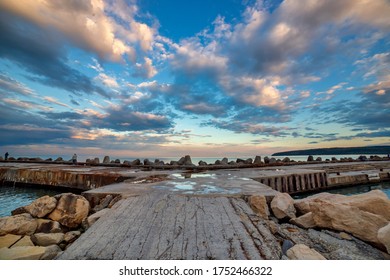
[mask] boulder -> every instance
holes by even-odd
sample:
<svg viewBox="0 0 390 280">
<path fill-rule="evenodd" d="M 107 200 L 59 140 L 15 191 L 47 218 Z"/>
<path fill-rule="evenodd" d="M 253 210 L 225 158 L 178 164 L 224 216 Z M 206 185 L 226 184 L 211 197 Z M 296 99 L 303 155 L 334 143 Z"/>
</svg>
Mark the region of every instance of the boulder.
<svg viewBox="0 0 390 280">
<path fill-rule="evenodd" d="M 379 190 L 374 190 L 367 193 L 360 194 L 351 196 L 339 195 L 341 194 L 322 193 L 311 196 L 304 199 L 297 200 L 293 203 L 298 212 L 304 214 L 312 211 L 312 205 L 317 204 L 323 202 L 334 204 L 341 204 L 349 206 L 356 207 L 361 210 L 367 212 L 381 216 L 386 220 L 390 221 L 390 201 L 385 193 Z"/>
<path fill-rule="evenodd" d="M 50 220 L 48 219 L 37 219 L 38 225 L 35 231 L 35 233 L 57 233 L 62 232 L 61 226 L 59 222 Z"/>
<path fill-rule="evenodd" d="M 316 224 L 313 218 L 313 213 L 311 212 L 309 212 L 299 217 L 291 219 L 290 222 L 291 223 L 303 228 L 312 228 L 316 226 Z"/>
<path fill-rule="evenodd" d="M 0 251 L 0 260 L 39 260 L 44 255 L 46 251 L 46 247 L 34 246 L 19 246 L 21 247 L 7 248 L 1 248 Z"/>
<path fill-rule="evenodd" d="M 296 245 L 289 249 L 288 249 L 286 254 L 289 259 L 294 260 L 325 260 L 327 259 L 315 250 L 310 248 L 307 246 L 303 244 L 296 244 Z"/>
<path fill-rule="evenodd" d="M 277 193 L 271 202 L 271 207 L 272 211 L 277 218 L 280 219 L 289 218 L 291 219 L 296 217 L 295 215 L 296 211 L 294 205 L 294 201 L 289 194 L 285 193 Z"/>
<path fill-rule="evenodd" d="M 137 166 L 141 165 L 141 160 L 140 159 L 136 159 L 134 160 L 129 164 L 133 166 Z"/>
<path fill-rule="evenodd" d="M 152 166 L 155 164 L 152 162 L 148 159 L 144 159 L 144 165 L 147 166 Z"/>
<path fill-rule="evenodd" d="M 110 157 L 109 156 L 105 156 L 103 160 L 103 164 L 109 164 L 110 162 Z"/>
<path fill-rule="evenodd" d="M 385 246 L 388 253 L 390 254 L 390 223 L 385 226 L 379 229 L 378 234 L 378 236 L 377 236 L 380 243 Z"/>
<path fill-rule="evenodd" d="M 322 162 L 322 158 L 321 157 L 317 157 L 316 160 L 318 162 Z"/>
<path fill-rule="evenodd" d="M 57 202 L 57 200 L 53 197 L 51 197 L 47 195 L 44 196 L 39 198 L 35 200 L 30 204 L 26 206 L 25 207 L 26 211 L 32 215 L 30 216 L 41 218 L 49 214 L 55 209 Z"/>
<path fill-rule="evenodd" d="M 221 160 L 216 160 L 214 164 L 217 165 L 221 165 Z"/>
<path fill-rule="evenodd" d="M 47 246 L 59 244 L 64 240 L 64 234 L 62 233 L 39 233 L 32 235 L 32 237 L 31 238 L 34 243 L 35 244 L 39 246 Z"/>
<path fill-rule="evenodd" d="M 244 163 L 247 164 L 252 164 L 253 163 L 253 159 L 251 158 L 247 158 L 249 159 L 246 159 Z"/>
<path fill-rule="evenodd" d="M 202 160 L 198 162 L 198 165 L 201 166 L 207 166 L 208 164 L 204 161 Z"/>
<path fill-rule="evenodd" d="M 254 212 L 264 219 L 268 220 L 270 214 L 269 210 L 265 196 L 259 195 L 253 195 L 251 196 L 250 196 L 248 201 L 250 205 Z"/>
<path fill-rule="evenodd" d="M 310 162 L 314 161 L 314 158 L 311 154 L 309 157 L 308 155 L 307 161 Z"/>
<path fill-rule="evenodd" d="M 25 246 L 34 246 L 33 242 L 32 241 L 30 236 L 25 236 L 23 237 L 14 244 L 11 247 L 11 248 Z"/>
<path fill-rule="evenodd" d="M 116 203 L 122 199 L 122 196 L 120 195 L 115 196 L 113 199 L 112 199 L 107 207 L 108 208 L 112 208 Z"/>
<path fill-rule="evenodd" d="M 272 157 L 273 158 L 270 158 L 268 163 L 270 164 L 274 164 L 278 162 L 277 161 L 276 158 Z"/>
<path fill-rule="evenodd" d="M 81 223 L 88 215 L 90 209 L 90 205 L 88 201 L 83 196 L 70 193 L 62 194 L 59 200 L 56 207 L 53 211 L 48 217 L 53 220 L 59 222 L 60 224 L 70 228 L 74 228 L 78 227 Z"/>
<path fill-rule="evenodd" d="M 190 155 L 186 155 L 186 156 L 181 158 L 178 162 L 178 165 L 192 165 L 192 161 Z"/>
<path fill-rule="evenodd" d="M 62 252 L 61 248 L 57 245 L 52 245 L 48 246 L 43 248 L 45 248 L 45 252 L 40 258 L 40 260 L 51 260 L 55 258 L 60 252 Z"/>
<path fill-rule="evenodd" d="M 81 232 L 79 231 L 70 231 L 66 233 L 65 232 L 64 239 L 63 241 L 67 243 L 68 244 L 74 242 L 81 234 Z"/>
<path fill-rule="evenodd" d="M 108 208 L 106 208 L 102 210 L 91 215 L 83 220 L 83 226 L 85 230 L 92 226 L 95 222 L 103 216 L 107 214 L 112 210 Z"/>
<path fill-rule="evenodd" d="M 0 236 L 0 248 L 8 248 L 10 247 L 22 238 L 22 236 L 18 235 L 10 234 L 6 234 L 8 235 Z"/>
<path fill-rule="evenodd" d="M 360 239 L 366 241 L 376 244 L 381 244 L 377 236 L 378 230 L 388 224 L 388 221 L 381 216 L 360 210 L 359 208 L 342 204 L 324 202 L 313 204 L 312 207 L 312 216 L 316 226 L 317 227 L 330 229 L 338 231 L 344 231 L 351 234 Z"/>
<path fill-rule="evenodd" d="M 270 162 L 270 160 L 268 156 L 264 157 L 264 162 L 265 164 L 269 164 Z"/>
<path fill-rule="evenodd" d="M 0 218 L 0 236 L 8 234 L 25 235 L 30 235 L 34 233 L 37 227 L 37 222 L 30 214 L 26 213 L 18 215 Z"/>
<path fill-rule="evenodd" d="M 95 160 L 92 161 L 93 164 L 99 164 L 100 163 L 100 159 L 97 157 L 93 159 Z"/>
<path fill-rule="evenodd" d="M 17 215 L 21 214 L 28 213 L 25 207 L 26 206 L 21 206 L 23 207 L 19 207 L 11 211 L 12 216 L 13 215 Z"/>
<path fill-rule="evenodd" d="M 261 157 L 262 156 L 255 156 L 254 162 L 252 163 L 257 164 L 262 164 Z"/>
<path fill-rule="evenodd" d="M 97 212 L 105 208 L 107 208 L 113 198 L 113 196 L 112 195 L 108 195 L 104 197 L 100 202 L 100 203 L 93 208 L 93 212 Z"/>
<path fill-rule="evenodd" d="M 228 165 L 229 161 L 228 162 L 228 158 L 224 157 L 221 161 L 221 164 L 224 165 Z"/>
<path fill-rule="evenodd" d="M 285 157 L 282 161 L 282 162 L 287 163 L 289 163 L 291 161 L 289 157 Z"/>
<path fill-rule="evenodd" d="M 57 157 L 59 158 L 55 159 L 55 162 L 62 162 L 63 160 L 63 158 L 61 157 Z"/>
</svg>

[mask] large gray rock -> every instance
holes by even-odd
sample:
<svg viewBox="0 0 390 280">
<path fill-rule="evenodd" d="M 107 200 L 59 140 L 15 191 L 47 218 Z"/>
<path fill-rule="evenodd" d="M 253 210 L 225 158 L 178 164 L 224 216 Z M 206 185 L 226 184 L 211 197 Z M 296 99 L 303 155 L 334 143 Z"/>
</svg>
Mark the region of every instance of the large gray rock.
<svg viewBox="0 0 390 280">
<path fill-rule="evenodd" d="M 178 162 L 179 165 L 192 165 L 192 161 L 190 155 L 186 155 L 186 156 L 181 158 Z"/>
<path fill-rule="evenodd" d="M 380 229 L 379 228 L 378 234 L 378 238 L 379 242 L 385 246 L 388 253 L 390 254 L 390 223 L 388 224 Z"/>
<path fill-rule="evenodd" d="M 37 227 L 37 222 L 30 214 L 26 213 L 25 214 L 21 214 L 13 216 L 6 217 L 0 218 L 0 236 L 3 235 L 9 234 L 22 235 L 30 235 L 34 233 Z"/>
<path fill-rule="evenodd" d="M 58 222 L 63 225 L 70 228 L 77 228 L 81 223 L 88 215 L 90 209 L 90 205 L 88 201 L 83 196 L 69 193 L 61 195 L 56 207 L 54 210 L 48 217 L 53 220 Z"/>
<path fill-rule="evenodd" d="M 35 245 L 42 246 L 58 245 L 59 244 L 64 240 L 64 234 L 62 233 L 39 233 L 32 235 L 32 237 L 31 238 Z"/>
<path fill-rule="evenodd" d="M 258 164 L 262 164 L 261 157 L 262 156 L 255 156 L 254 162 L 253 163 L 257 165 Z"/>
<path fill-rule="evenodd" d="M 34 217 L 42 218 L 43 217 L 49 214 L 55 209 L 57 202 L 57 200 L 53 197 L 46 195 L 35 200 L 30 204 L 26 206 L 25 207 L 26 211 L 32 215 Z"/>
<path fill-rule="evenodd" d="M 296 244 L 296 245 L 289 249 L 288 249 L 286 254 L 289 259 L 294 260 L 325 260 L 327 259 L 315 250 L 310 248 L 307 246 L 303 244 Z"/>
<path fill-rule="evenodd" d="M 109 164 L 110 162 L 110 157 L 109 156 L 105 156 L 103 160 L 103 164 Z"/>
<path fill-rule="evenodd" d="M 294 201 L 289 194 L 285 193 L 277 193 L 271 202 L 271 207 L 272 211 L 276 218 L 280 219 L 289 218 L 291 219 L 296 217 L 295 215 L 296 211 L 294 205 Z"/>
<path fill-rule="evenodd" d="M 108 195 L 104 197 L 100 202 L 100 203 L 93 208 L 93 212 L 97 212 L 105 208 L 107 208 L 111 201 L 112 201 L 113 197 L 112 195 Z"/>
</svg>

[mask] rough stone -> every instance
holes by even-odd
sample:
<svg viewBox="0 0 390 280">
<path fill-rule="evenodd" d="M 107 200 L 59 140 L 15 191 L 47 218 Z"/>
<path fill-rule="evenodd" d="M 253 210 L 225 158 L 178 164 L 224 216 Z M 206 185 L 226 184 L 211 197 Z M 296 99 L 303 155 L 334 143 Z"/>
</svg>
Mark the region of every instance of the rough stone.
<svg viewBox="0 0 390 280">
<path fill-rule="evenodd" d="M 34 246 L 33 242 L 32 241 L 30 236 L 25 236 L 23 237 L 13 245 L 12 244 L 11 248 L 25 246 Z"/>
<path fill-rule="evenodd" d="M 112 208 L 116 203 L 122 199 L 122 196 L 120 195 L 115 196 L 113 199 L 112 199 L 107 207 L 108 208 Z"/>
<path fill-rule="evenodd" d="M 277 163 L 277 160 L 273 157 L 269 159 L 269 164 L 273 164 Z"/>
<path fill-rule="evenodd" d="M 112 210 L 108 208 L 106 208 L 102 210 L 91 215 L 85 219 L 83 221 L 83 225 L 84 229 L 88 229 L 90 227 L 99 219 L 103 216 L 107 214 Z"/>
<path fill-rule="evenodd" d="M 321 162 L 322 160 L 322 158 L 321 157 L 317 157 L 316 160 L 317 162 Z"/>
<path fill-rule="evenodd" d="M 198 162 L 198 165 L 201 166 L 207 166 L 208 164 L 206 162 L 201 160 L 201 161 Z"/>
<path fill-rule="evenodd" d="M 48 219 L 37 219 L 38 225 L 36 229 L 35 233 L 57 233 L 62 232 L 61 226 L 59 222 L 50 220 Z"/>
<path fill-rule="evenodd" d="M 270 162 L 270 160 L 268 156 L 264 157 L 264 162 L 265 164 L 269 164 Z"/>
<path fill-rule="evenodd" d="M 282 247 L 282 252 L 285 256 L 286 255 L 288 250 L 294 246 L 294 243 L 289 240 L 285 240 L 287 239 L 283 240 Z"/>
<path fill-rule="evenodd" d="M 141 165 L 141 160 L 140 159 L 136 159 L 132 161 L 131 164 L 133 166 L 137 166 Z"/>
<path fill-rule="evenodd" d="M 17 215 L 21 214 L 28 213 L 25 207 L 26 206 L 21 206 L 23 207 L 19 207 L 11 211 L 12 216 L 13 215 Z"/>
<path fill-rule="evenodd" d="M 285 157 L 282 161 L 282 162 L 287 163 L 289 163 L 291 161 L 289 157 Z"/>
<path fill-rule="evenodd" d="M 361 210 L 356 207 L 334 203 L 323 202 L 312 205 L 313 219 L 317 227 L 325 228 L 340 231 L 344 231 L 349 233 L 360 239 L 377 244 L 380 244 L 377 235 L 378 230 L 387 224 L 389 222 L 381 216 L 364 211 Z"/>
<path fill-rule="evenodd" d="M 113 198 L 113 196 L 112 195 L 108 195 L 106 196 L 102 199 L 98 205 L 93 208 L 93 212 L 97 212 L 105 208 L 107 208 Z"/>
<path fill-rule="evenodd" d="M 367 193 L 360 194 L 351 196 L 347 196 L 338 194 L 322 193 L 311 196 L 304 199 L 294 201 L 294 205 L 299 213 L 304 213 L 311 212 L 313 205 L 323 202 L 334 204 L 341 204 L 357 208 L 363 211 L 378 215 L 389 221 L 390 221 L 390 201 L 387 196 L 383 191 L 378 190 L 374 190 Z"/>
<path fill-rule="evenodd" d="M 182 157 L 178 162 L 179 165 L 192 165 L 192 161 L 190 155 L 185 155 L 187 156 Z"/>
<path fill-rule="evenodd" d="M 55 258 L 60 252 L 62 252 L 61 248 L 57 245 L 52 245 L 48 246 L 43 248 L 45 248 L 45 252 L 40 258 L 40 260 L 51 260 Z"/>
<path fill-rule="evenodd" d="M 100 163 L 100 159 L 96 157 L 96 159 L 95 157 L 92 163 L 95 164 L 99 164 Z"/>
<path fill-rule="evenodd" d="M 0 236 L 0 248 L 8 248 L 10 247 L 14 244 L 23 237 L 19 235 L 10 234 L 6 234 L 8 235 Z"/>
<path fill-rule="evenodd" d="M 29 214 L 30 213 L 33 217 L 35 217 L 41 218 L 49 214 L 55 209 L 57 202 L 57 200 L 53 197 L 46 195 L 35 200 L 30 204 L 26 206 L 25 207 L 25 208 Z"/>
<path fill-rule="evenodd" d="M 252 164 L 253 163 L 253 159 L 251 158 L 247 158 L 249 159 L 246 159 L 244 163 L 247 164 Z"/>
<path fill-rule="evenodd" d="M 30 214 L 26 213 L 25 214 L 21 214 L 13 216 L 6 217 L 0 218 L 0 236 L 3 235 L 7 234 L 26 235 L 30 235 L 34 233 L 37 227 L 37 222 Z"/>
<path fill-rule="evenodd" d="M 296 260 L 325 260 L 327 259 L 315 250 L 310 248 L 307 246 L 303 244 L 296 244 L 296 245 L 289 249 L 286 254 L 289 259 Z"/>
<path fill-rule="evenodd" d="M 48 217 L 53 220 L 58 222 L 63 225 L 70 228 L 75 228 L 79 226 L 83 220 L 83 219 L 87 217 L 89 212 L 90 207 L 89 203 L 83 196 L 69 193 L 62 195 L 58 202 L 56 207 L 53 212 Z"/>
<path fill-rule="evenodd" d="M 314 249 L 324 256 L 325 258 L 333 260 L 377 260 L 390 259 L 390 255 L 389 255 L 358 239 L 352 236 L 350 240 L 341 239 L 338 233 L 332 231 L 324 230 L 308 229 L 308 230 L 300 228 L 290 224 L 276 224 L 277 228 L 277 232 L 275 234 L 280 236 L 285 239 L 291 240 L 294 244 L 304 244 Z"/>
<path fill-rule="evenodd" d="M 105 156 L 103 160 L 103 164 L 109 164 L 110 162 L 110 157 L 109 156 Z"/>
<path fill-rule="evenodd" d="M 388 253 L 390 254 L 390 223 L 385 226 L 379 229 L 377 237 L 378 237 L 379 242 L 385 246 Z"/>
<path fill-rule="evenodd" d="M 262 156 L 255 156 L 254 162 L 252 163 L 257 164 L 262 164 L 261 157 Z"/>
<path fill-rule="evenodd" d="M 228 158 L 224 157 L 221 161 L 222 166 L 223 165 L 227 165 L 229 163 Z"/>
<path fill-rule="evenodd" d="M 290 223 L 294 224 L 303 228 L 312 228 L 316 226 L 316 224 L 313 218 L 313 213 L 311 212 L 309 212 L 299 217 L 291 219 L 290 222 Z"/>
<path fill-rule="evenodd" d="M 79 231 L 70 231 L 66 233 L 65 232 L 64 239 L 63 241 L 67 243 L 71 243 L 75 241 L 81 234 L 81 232 Z"/>
<path fill-rule="evenodd" d="M 254 212 L 264 219 L 266 219 L 268 220 L 270 214 L 269 210 L 265 196 L 257 195 L 252 195 L 254 196 L 250 196 L 248 201 L 250 205 Z"/>
<path fill-rule="evenodd" d="M 354 238 L 350 237 L 352 236 L 344 232 L 340 232 L 339 235 L 340 238 L 347 240 L 351 240 Z"/>
<path fill-rule="evenodd" d="M 59 158 L 55 159 L 55 162 L 62 162 L 63 160 L 63 158 L 61 157 L 57 157 Z"/>
<path fill-rule="evenodd" d="M 280 219 L 289 218 L 291 219 L 296 217 L 295 215 L 296 211 L 294 207 L 294 201 L 289 194 L 285 193 L 277 193 L 271 202 L 271 207 L 272 211 L 277 218 Z"/>
<path fill-rule="evenodd" d="M 46 251 L 46 247 L 34 246 L 19 246 L 21 247 L 5 248 L 1 248 L 0 251 L 0 260 L 39 260 L 44 255 Z"/>
<path fill-rule="evenodd" d="M 32 237 L 31 238 L 34 243 L 35 244 L 39 246 L 48 246 L 57 244 L 61 243 L 64 239 L 64 234 L 62 233 L 39 233 L 32 235 Z"/>
<path fill-rule="evenodd" d="M 309 162 L 314 161 L 314 158 L 311 154 L 309 157 L 308 155 L 307 161 Z"/>
</svg>

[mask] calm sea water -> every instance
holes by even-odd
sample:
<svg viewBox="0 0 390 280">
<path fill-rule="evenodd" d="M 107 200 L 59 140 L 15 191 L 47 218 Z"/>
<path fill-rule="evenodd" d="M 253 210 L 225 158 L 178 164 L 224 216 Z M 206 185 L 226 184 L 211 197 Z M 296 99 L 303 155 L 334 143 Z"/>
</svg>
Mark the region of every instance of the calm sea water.
<svg viewBox="0 0 390 280">
<path fill-rule="evenodd" d="M 25 187 L 0 186 L 0 217 L 7 216 L 11 215 L 11 211 L 19 207 L 24 206 L 29 204 L 36 199 L 45 195 L 53 196 L 60 193 L 65 192 L 63 191 L 55 190 L 47 188 L 29 187 L 25 186 Z"/>
</svg>

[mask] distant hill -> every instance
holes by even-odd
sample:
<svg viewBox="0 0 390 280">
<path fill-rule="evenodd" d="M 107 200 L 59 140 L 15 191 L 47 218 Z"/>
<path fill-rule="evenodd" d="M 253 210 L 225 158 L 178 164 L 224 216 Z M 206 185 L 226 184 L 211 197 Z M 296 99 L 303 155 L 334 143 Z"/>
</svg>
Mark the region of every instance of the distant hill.
<svg viewBox="0 0 390 280">
<path fill-rule="evenodd" d="M 350 147 L 330 148 L 326 148 L 312 149 L 302 150 L 288 151 L 275 153 L 271 156 L 288 156 L 311 155 L 341 155 L 356 154 L 367 155 L 386 154 L 390 154 L 390 146 L 367 146 L 365 147 Z"/>
</svg>

